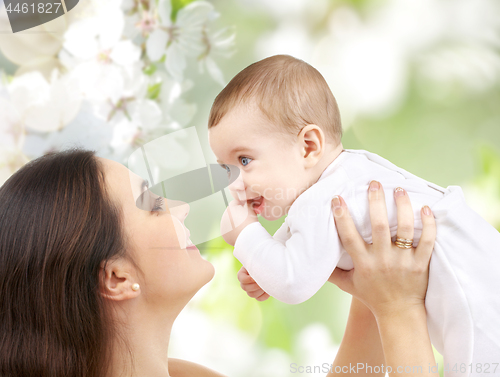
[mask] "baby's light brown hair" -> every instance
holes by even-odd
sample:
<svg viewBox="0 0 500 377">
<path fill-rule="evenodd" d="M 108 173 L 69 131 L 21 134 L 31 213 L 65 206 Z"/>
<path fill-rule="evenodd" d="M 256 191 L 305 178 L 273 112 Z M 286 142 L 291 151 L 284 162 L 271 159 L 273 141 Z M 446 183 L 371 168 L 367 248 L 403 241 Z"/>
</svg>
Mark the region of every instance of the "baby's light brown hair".
<svg viewBox="0 0 500 377">
<path fill-rule="evenodd" d="M 327 142 L 335 145 L 339 145 L 342 135 L 342 129 L 340 115 L 336 101 L 328 85 L 323 77 L 315 68 L 303 61 L 287 55 L 275 55 L 252 64 L 237 74 L 219 94 L 214 101 L 209 117 L 208 128 L 216 126 L 224 116 L 236 106 L 254 101 L 265 116 L 277 127 L 292 136 L 297 136 L 302 128 L 308 124 L 315 124 L 323 130 Z"/>
</svg>

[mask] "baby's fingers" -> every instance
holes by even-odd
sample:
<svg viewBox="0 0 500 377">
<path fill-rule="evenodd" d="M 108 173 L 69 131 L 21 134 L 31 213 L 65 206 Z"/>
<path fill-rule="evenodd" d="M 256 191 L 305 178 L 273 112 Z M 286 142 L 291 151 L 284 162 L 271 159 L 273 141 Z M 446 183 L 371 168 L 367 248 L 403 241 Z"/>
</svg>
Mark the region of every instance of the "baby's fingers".
<svg viewBox="0 0 500 377">
<path fill-rule="evenodd" d="M 267 300 L 270 296 L 269 294 L 265 293 L 261 295 L 262 296 L 256 297 L 257 302 L 258 301 L 263 301 Z"/>
<path fill-rule="evenodd" d="M 246 292 L 249 297 L 254 298 L 258 298 L 262 296 L 267 293 L 264 290 L 260 289 L 256 290 L 258 291 Z"/>
<path fill-rule="evenodd" d="M 247 270 L 243 267 L 241 267 L 237 274 L 237 277 L 241 284 L 246 284 L 255 283 L 254 279 L 250 276 Z"/>
<path fill-rule="evenodd" d="M 256 291 L 261 289 L 261 288 L 257 283 L 253 283 L 247 284 L 240 283 L 241 288 L 245 291 L 248 292 Z"/>
<path fill-rule="evenodd" d="M 415 251 L 415 256 L 417 260 L 427 266 L 430 260 L 432 252 L 434 248 L 435 241 L 436 235 L 436 225 L 434 216 L 431 210 L 428 206 L 424 206 L 421 210 L 421 219 L 423 225 L 422 234 L 417 247 Z"/>
<path fill-rule="evenodd" d="M 357 257 L 363 250 L 366 251 L 366 246 L 364 241 L 357 230 L 351 217 L 346 204 L 342 197 L 336 195 L 332 200 L 332 210 L 334 217 L 337 230 L 343 246 L 351 257 L 353 259 Z"/>
</svg>

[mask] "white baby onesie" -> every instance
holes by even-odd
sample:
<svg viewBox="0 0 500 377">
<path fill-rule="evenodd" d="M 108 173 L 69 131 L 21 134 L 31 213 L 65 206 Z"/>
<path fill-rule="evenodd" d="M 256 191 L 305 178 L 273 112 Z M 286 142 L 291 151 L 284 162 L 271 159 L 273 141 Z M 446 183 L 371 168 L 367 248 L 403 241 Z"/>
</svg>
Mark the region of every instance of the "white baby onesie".
<svg viewBox="0 0 500 377">
<path fill-rule="evenodd" d="M 431 260 L 426 304 L 429 334 L 433 345 L 444 357 L 444 376 L 500 376 L 500 233 L 467 205 L 460 186 L 450 186 L 446 189 L 424 180 L 398 167 L 378 155 L 362 150 L 346 149 L 325 170 L 318 181 L 294 201 L 282 226 L 271 236 L 259 222 L 246 227 L 236 240 L 234 254 L 264 291 L 279 300 L 291 304 L 298 304 L 312 297 L 326 282 L 336 266 L 343 269 L 353 269 L 352 260 L 340 243 L 331 209 L 331 200 L 334 195 L 341 195 L 346 202 L 357 229 L 366 242 L 372 243 L 367 191 L 370 180 L 381 181 L 385 194 L 391 235 L 395 241 L 397 229 L 397 210 L 392 190 L 401 186 L 407 191 L 413 207 L 415 224 L 414 247 L 418 244 L 422 229 L 420 211 L 423 205 L 429 205 L 436 219 L 437 229 L 436 243 Z"/>
</svg>

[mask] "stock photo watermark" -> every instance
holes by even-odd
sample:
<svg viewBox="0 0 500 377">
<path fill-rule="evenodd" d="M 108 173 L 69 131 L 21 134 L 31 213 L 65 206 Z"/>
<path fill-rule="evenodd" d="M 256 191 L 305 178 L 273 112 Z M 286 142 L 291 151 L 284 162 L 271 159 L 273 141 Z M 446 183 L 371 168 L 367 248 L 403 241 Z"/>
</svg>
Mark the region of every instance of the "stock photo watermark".
<svg viewBox="0 0 500 377">
<path fill-rule="evenodd" d="M 12 31 L 14 33 L 30 29 L 48 22 L 62 16 L 74 8 L 79 2 L 79 0 L 4 0 L 4 10 L 7 14 Z"/>
<path fill-rule="evenodd" d="M 330 373 L 347 373 L 356 374 L 360 373 L 364 374 L 369 373 L 396 373 L 400 374 L 433 373 L 439 375 L 439 364 L 429 364 L 426 366 L 411 366 L 407 365 L 394 367 L 390 366 L 379 365 L 373 366 L 366 363 L 359 363 L 346 365 L 342 366 L 325 363 L 317 365 L 302 365 L 295 363 L 290 363 L 290 372 L 294 374 Z M 451 364 L 447 363 L 442 365 L 444 372 L 449 373 L 467 373 L 465 372 L 476 373 L 495 374 L 498 369 L 499 363 L 457 363 Z"/>
</svg>

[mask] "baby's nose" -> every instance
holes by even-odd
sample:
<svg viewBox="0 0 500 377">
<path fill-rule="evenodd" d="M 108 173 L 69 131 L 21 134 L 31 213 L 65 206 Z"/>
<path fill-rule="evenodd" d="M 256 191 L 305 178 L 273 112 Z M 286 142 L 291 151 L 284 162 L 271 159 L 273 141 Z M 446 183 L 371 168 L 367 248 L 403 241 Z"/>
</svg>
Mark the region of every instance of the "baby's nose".
<svg viewBox="0 0 500 377">
<path fill-rule="evenodd" d="M 238 178 L 228 186 L 229 190 L 240 191 L 245 189 L 245 186 L 242 178 L 241 175 Z"/>
</svg>

